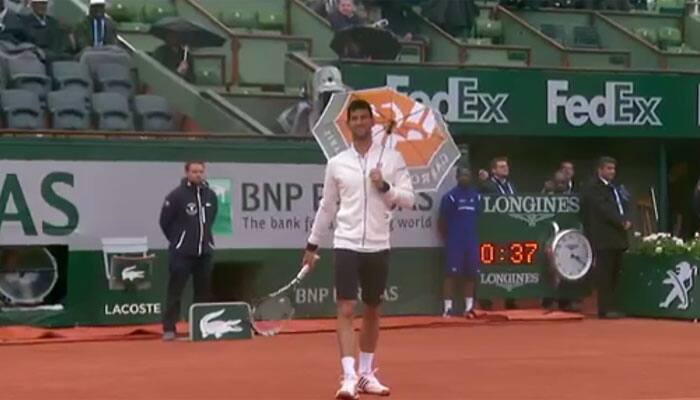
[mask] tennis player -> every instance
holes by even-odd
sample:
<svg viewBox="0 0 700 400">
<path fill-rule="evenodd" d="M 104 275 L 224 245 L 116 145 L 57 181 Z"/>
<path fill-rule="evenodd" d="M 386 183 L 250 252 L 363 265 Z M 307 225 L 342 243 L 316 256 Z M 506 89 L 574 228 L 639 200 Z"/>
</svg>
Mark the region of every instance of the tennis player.
<svg viewBox="0 0 700 400">
<path fill-rule="evenodd" d="M 352 133 L 353 145 L 328 161 L 325 174 L 323 197 L 320 203 L 302 262 L 313 267 L 316 261 L 316 252 L 331 223 L 335 223 L 333 247 L 335 275 L 335 285 L 337 293 L 337 333 L 340 350 L 343 375 L 340 389 L 336 392 L 336 398 L 348 400 L 360 398 L 358 392 L 385 396 L 390 394 L 390 389 L 377 379 L 373 363 L 379 335 L 380 305 L 387 281 L 389 262 L 391 210 L 396 206 L 409 209 L 414 203 L 413 186 L 404 160 L 399 152 L 372 141 L 372 129 L 374 121 L 370 104 L 363 100 L 353 100 L 347 108 L 347 123 Z M 361 290 L 361 298 L 365 306 L 361 331 L 359 337 L 359 377 L 355 364 L 356 347 L 353 326 L 354 311 L 358 296 L 358 286 Z"/>
</svg>

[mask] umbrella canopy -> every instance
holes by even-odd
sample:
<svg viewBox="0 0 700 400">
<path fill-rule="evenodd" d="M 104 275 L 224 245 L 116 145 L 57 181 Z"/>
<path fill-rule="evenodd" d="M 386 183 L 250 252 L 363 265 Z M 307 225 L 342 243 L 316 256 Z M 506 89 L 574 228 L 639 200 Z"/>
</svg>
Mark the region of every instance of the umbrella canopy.
<svg viewBox="0 0 700 400">
<path fill-rule="evenodd" d="M 359 58 L 364 58 L 368 57 L 375 60 L 395 60 L 401 49 L 401 46 L 396 36 L 387 30 L 370 27 L 353 27 L 337 31 L 330 45 L 330 46 L 340 57 Z"/>
<path fill-rule="evenodd" d="M 226 39 L 198 24 L 178 17 L 166 17 L 151 26 L 150 33 L 168 43 L 168 38 L 174 38 L 180 45 L 192 47 L 217 47 L 223 45 Z"/>
<path fill-rule="evenodd" d="M 389 87 L 333 94 L 323 114 L 314 127 L 312 131 L 326 157 L 330 158 L 349 147 L 352 142 L 352 134 L 347 124 L 347 108 L 350 102 L 356 99 L 366 100 L 372 106 L 375 124 L 372 130 L 373 140 L 390 148 L 394 148 L 402 154 L 410 172 L 415 190 L 421 192 L 437 190 L 455 162 L 460 158 L 460 151 L 454 142 L 446 124 L 439 112 Z"/>
</svg>

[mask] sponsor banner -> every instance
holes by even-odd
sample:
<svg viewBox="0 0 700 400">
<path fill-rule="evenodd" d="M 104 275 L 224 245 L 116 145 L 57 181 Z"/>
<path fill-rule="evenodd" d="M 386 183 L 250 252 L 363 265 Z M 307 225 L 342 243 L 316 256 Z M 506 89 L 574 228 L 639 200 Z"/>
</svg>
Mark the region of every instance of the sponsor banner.
<svg viewBox="0 0 700 400">
<path fill-rule="evenodd" d="M 190 340 L 195 341 L 229 340 L 234 339 L 251 339 L 253 335 L 250 318 L 250 308 L 247 303 L 239 302 L 229 302 L 227 303 L 200 303 L 192 304 L 189 310 L 189 326 Z"/>
<path fill-rule="evenodd" d="M 696 287 L 700 265 L 700 260 L 688 257 L 674 256 L 648 256 L 636 254 L 626 254 L 624 260 L 620 280 L 619 298 L 620 306 L 625 313 L 635 316 L 692 319 L 700 318 L 700 293 Z"/>
<path fill-rule="evenodd" d="M 381 86 L 390 86 L 424 103 L 429 103 L 442 112 L 453 134 L 512 135 L 588 135 L 641 137 L 698 136 L 697 127 L 700 123 L 700 77 L 696 75 L 619 72 L 611 73 L 599 73 L 533 69 L 519 70 L 476 68 L 424 68 L 396 65 L 384 66 L 344 63 L 342 67 L 343 79 L 350 86 L 359 89 Z"/>
<path fill-rule="evenodd" d="M 165 196 L 178 185 L 182 175 L 182 164 L 169 162 L 16 161 L 0 161 L 0 234 L 3 244 L 68 244 L 72 250 L 101 250 L 101 238 L 147 237 L 150 249 L 165 249 L 167 245 L 158 225 L 158 218 Z M 300 248 L 305 245 L 322 192 L 324 165 L 229 163 L 210 163 L 206 172 L 219 201 L 219 213 L 214 225 L 217 249 L 248 248 Z M 420 193 L 412 210 L 396 210 L 391 221 L 393 247 L 439 247 L 436 219 L 440 196 L 455 182 L 451 173 L 438 193 Z M 333 227 L 329 227 L 327 245 L 331 242 Z"/>
<path fill-rule="evenodd" d="M 537 194 L 524 194 L 512 196 L 483 196 L 483 211 L 479 220 L 480 259 L 481 263 L 477 281 L 478 296 L 482 298 L 538 298 L 550 296 L 557 292 L 560 297 L 571 297 L 571 292 L 555 288 L 551 281 L 546 249 L 555 232 L 554 223 L 561 229 L 579 228 L 580 198 L 575 195 L 552 196 Z"/>
</svg>

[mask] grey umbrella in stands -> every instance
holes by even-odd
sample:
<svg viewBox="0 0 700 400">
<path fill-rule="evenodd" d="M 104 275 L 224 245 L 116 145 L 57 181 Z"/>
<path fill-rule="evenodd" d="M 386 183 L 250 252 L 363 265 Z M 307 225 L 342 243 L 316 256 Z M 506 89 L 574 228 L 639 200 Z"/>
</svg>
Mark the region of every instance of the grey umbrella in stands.
<svg viewBox="0 0 700 400">
<path fill-rule="evenodd" d="M 150 33 L 155 36 L 167 42 L 169 38 L 173 39 L 182 46 L 195 47 L 217 47 L 223 45 L 227 39 L 209 30 L 205 27 L 196 23 L 177 17 L 167 17 L 160 20 L 151 26 Z"/>
</svg>

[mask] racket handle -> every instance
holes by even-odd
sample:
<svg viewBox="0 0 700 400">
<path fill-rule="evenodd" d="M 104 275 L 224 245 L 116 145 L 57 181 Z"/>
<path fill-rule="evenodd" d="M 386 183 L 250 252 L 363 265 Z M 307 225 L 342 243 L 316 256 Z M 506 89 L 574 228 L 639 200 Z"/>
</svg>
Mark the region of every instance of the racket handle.
<svg viewBox="0 0 700 400">
<path fill-rule="evenodd" d="M 299 280 L 303 279 L 310 271 L 311 269 L 310 265 L 307 264 L 302 267 L 297 276 L 296 279 Z M 317 254 L 315 257 L 315 260 L 321 259 L 320 258 Z"/>
</svg>

